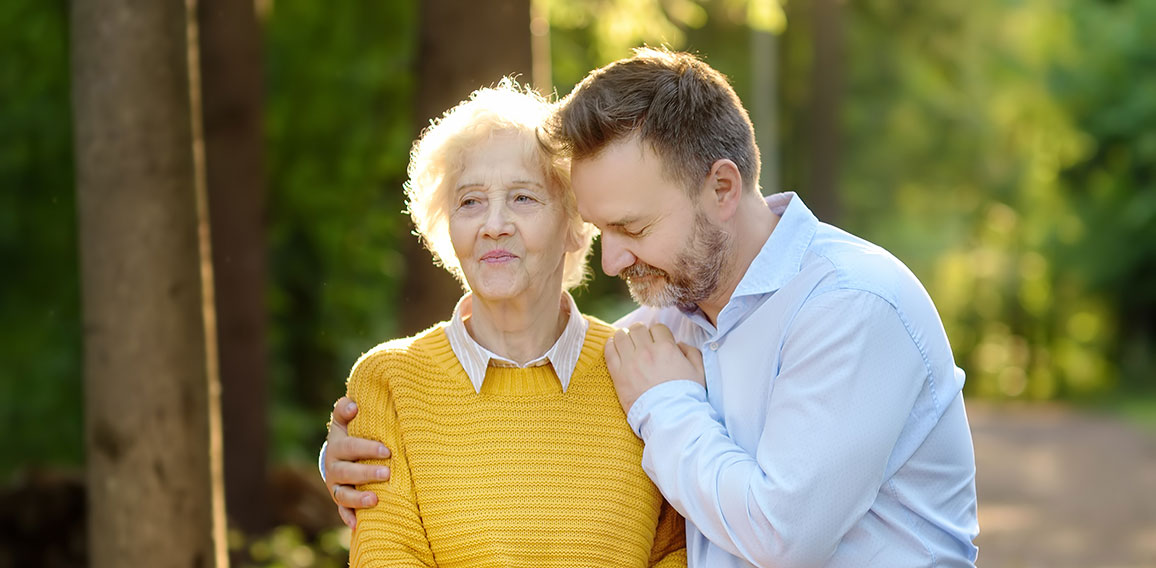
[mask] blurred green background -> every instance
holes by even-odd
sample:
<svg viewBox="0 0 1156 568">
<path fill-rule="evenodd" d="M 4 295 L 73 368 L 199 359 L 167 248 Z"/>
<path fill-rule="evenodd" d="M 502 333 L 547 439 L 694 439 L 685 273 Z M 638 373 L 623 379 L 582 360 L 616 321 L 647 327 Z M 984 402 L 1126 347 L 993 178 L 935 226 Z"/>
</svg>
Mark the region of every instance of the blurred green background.
<svg viewBox="0 0 1156 568">
<path fill-rule="evenodd" d="M 694 51 L 729 76 L 760 128 L 765 191 L 797 190 L 822 217 L 893 251 L 923 281 L 940 310 L 959 365 L 968 372 L 966 395 L 984 399 L 1063 400 L 1098 404 L 1156 424 L 1156 41 L 1156 2 L 1091 0 L 839 1 L 835 28 L 818 2 L 737 0 L 535 1 L 536 14 L 548 21 L 549 81 L 563 95 L 590 69 L 629 54 L 629 48 L 645 42 Z M 267 0 L 257 3 L 263 56 L 263 133 L 266 223 L 270 462 L 308 467 L 324 437 L 324 423 L 352 362 L 368 347 L 408 329 L 401 320 L 405 256 L 415 254 L 400 195 L 419 102 L 419 0 L 362 3 Z M 74 468 L 83 465 L 82 336 L 69 84 L 68 3 L 62 0 L 6 0 L 0 11 L 0 322 L 0 480 L 34 468 Z M 576 296 L 583 310 L 613 321 L 630 307 L 621 285 L 599 274 Z M 428 320 L 447 318 L 451 304 Z"/>
</svg>

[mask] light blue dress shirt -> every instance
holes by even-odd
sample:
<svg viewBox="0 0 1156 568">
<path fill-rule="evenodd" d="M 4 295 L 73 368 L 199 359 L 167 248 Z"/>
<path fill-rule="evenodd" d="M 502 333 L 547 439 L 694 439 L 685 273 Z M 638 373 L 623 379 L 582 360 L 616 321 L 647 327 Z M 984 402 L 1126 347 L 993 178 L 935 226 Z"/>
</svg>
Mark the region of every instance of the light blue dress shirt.
<svg viewBox="0 0 1156 568">
<path fill-rule="evenodd" d="M 692 567 L 974 567 L 978 530 L 973 447 L 961 392 L 965 374 L 955 365 L 946 335 L 932 301 L 911 271 L 883 249 L 819 221 L 793 192 L 768 196 L 767 202 L 781 219 L 717 319 L 717 328 L 700 312 L 687 315 L 674 308 L 640 308 L 615 324 L 665 323 L 679 340 L 698 347 L 703 353 L 707 388 L 690 381 L 668 381 L 645 392 L 630 409 L 628 421 L 645 443 L 643 467 L 670 502 L 687 518 L 687 552 Z"/>
</svg>

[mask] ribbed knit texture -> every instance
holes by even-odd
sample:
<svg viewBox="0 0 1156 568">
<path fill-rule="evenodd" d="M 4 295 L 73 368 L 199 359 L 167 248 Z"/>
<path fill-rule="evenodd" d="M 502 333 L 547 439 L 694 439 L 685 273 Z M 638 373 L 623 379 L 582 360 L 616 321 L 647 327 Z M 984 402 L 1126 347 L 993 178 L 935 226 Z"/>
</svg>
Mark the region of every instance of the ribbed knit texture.
<svg viewBox="0 0 1156 568">
<path fill-rule="evenodd" d="M 589 317 L 590 325 L 572 381 L 564 394 L 551 365 L 521 369 L 489 367 L 481 392 L 477 394 L 445 338 L 444 322 L 414 337 L 385 343 L 364 355 L 355 366 L 348 381 L 348 395 L 359 404 L 359 415 L 349 426 L 350 435 L 380 440 L 393 450 L 392 459 L 375 462 L 391 466 L 391 481 L 359 486 L 378 495 L 379 505 L 359 511 L 350 554 L 350 566 L 534 567 L 608 567 L 685 566 L 684 522 L 666 503 L 641 468 L 642 443 L 630 429 L 618 401 L 603 358 L 603 347 L 614 330 L 603 322 Z"/>
</svg>

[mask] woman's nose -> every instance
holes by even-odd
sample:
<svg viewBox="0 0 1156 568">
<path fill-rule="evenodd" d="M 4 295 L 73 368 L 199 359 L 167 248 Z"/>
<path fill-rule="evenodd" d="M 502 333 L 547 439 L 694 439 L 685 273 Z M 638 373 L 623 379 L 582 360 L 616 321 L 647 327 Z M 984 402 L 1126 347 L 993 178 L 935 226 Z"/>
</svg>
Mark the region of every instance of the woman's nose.
<svg viewBox="0 0 1156 568">
<path fill-rule="evenodd" d="M 486 212 L 486 216 L 485 223 L 483 227 L 483 235 L 492 238 L 498 238 L 503 236 L 507 236 L 513 232 L 513 227 L 510 212 L 504 203 L 499 201 L 492 204 Z"/>
</svg>

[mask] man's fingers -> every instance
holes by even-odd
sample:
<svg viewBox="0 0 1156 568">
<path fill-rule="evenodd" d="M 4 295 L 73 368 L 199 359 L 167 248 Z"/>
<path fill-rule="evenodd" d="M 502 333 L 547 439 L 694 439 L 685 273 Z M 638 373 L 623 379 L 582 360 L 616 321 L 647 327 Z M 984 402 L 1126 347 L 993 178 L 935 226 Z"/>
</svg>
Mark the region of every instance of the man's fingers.
<svg viewBox="0 0 1156 568">
<path fill-rule="evenodd" d="M 337 428 L 345 432 L 349 423 L 357 415 L 357 406 L 350 398 L 343 396 L 335 403 L 332 415 L 333 419 L 331 425 L 331 430 Z"/>
<path fill-rule="evenodd" d="M 360 509 L 374 506 L 377 502 L 377 497 L 375 493 L 368 491 L 358 491 L 353 487 L 345 485 L 337 485 L 333 492 L 333 499 L 339 506 L 351 509 Z"/>
<path fill-rule="evenodd" d="M 642 347 L 649 343 L 653 343 L 653 339 L 650 332 L 649 328 L 645 325 L 641 323 L 634 323 L 629 328 L 627 333 L 632 345 L 636 348 Z"/>
<path fill-rule="evenodd" d="M 621 359 L 616 346 L 618 342 L 616 340 L 619 335 L 615 334 L 607 342 L 604 347 L 604 355 L 608 369 L 613 376 L 618 370 Z M 622 340 L 626 340 L 624 336 Z"/>
<path fill-rule="evenodd" d="M 649 330 L 651 336 L 655 342 L 663 342 L 676 343 L 673 334 L 669 328 L 663 324 L 656 324 L 650 327 Z"/>
<path fill-rule="evenodd" d="M 390 449 L 380 442 L 363 438 L 349 437 L 331 440 L 326 449 L 326 465 L 327 471 L 331 462 L 350 461 L 357 461 L 369 459 L 385 459 L 391 456 Z"/>
<path fill-rule="evenodd" d="M 703 361 L 701 352 L 696 348 L 688 344 L 679 342 L 678 347 L 683 354 L 697 370 L 701 374 L 705 373 Z"/>
<path fill-rule="evenodd" d="M 623 354 L 624 350 L 633 350 L 633 344 L 627 329 L 618 329 L 612 337 L 608 345 L 612 345 L 616 353 L 620 358 Z"/>
<path fill-rule="evenodd" d="M 338 511 L 341 518 L 345 525 L 352 529 L 356 528 L 356 516 L 353 510 L 346 507 L 339 506 Z"/>
<path fill-rule="evenodd" d="M 354 485 L 388 480 L 390 476 L 389 466 L 364 464 L 346 461 L 339 461 L 327 466 L 327 479 L 329 483 L 337 485 Z"/>
</svg>

